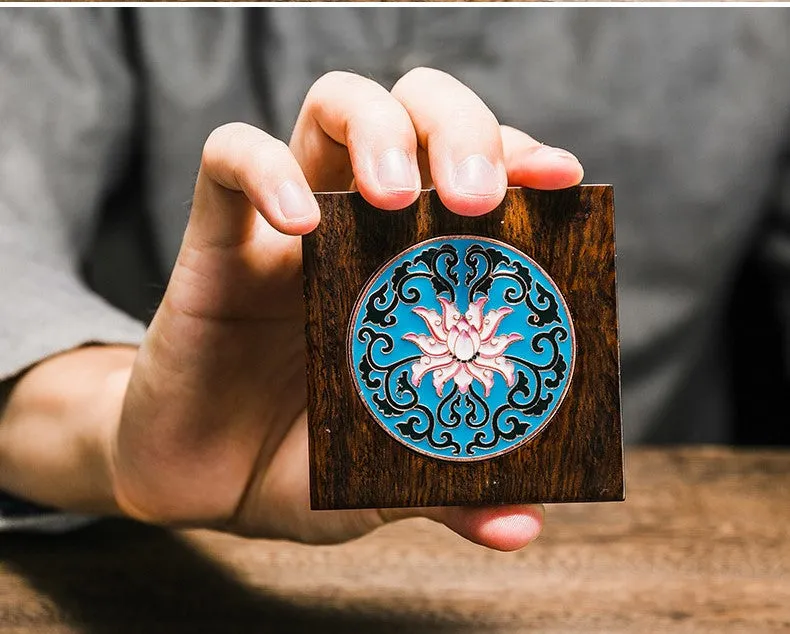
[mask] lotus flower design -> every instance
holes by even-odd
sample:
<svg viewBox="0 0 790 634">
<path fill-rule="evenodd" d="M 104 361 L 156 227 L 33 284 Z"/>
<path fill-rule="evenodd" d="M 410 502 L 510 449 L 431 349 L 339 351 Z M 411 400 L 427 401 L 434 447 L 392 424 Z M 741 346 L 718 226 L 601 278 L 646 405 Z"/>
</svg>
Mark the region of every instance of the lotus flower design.
<svg viewBox="0 0 790 634">
<path fill-rule="evenodd" d="M 488 396 L 494 384 L 495 373 L 501 374 L 508 386 L 514 385 L 514 365 L 504 355 L 507 348 L 513 343 L 523 339 L 522 335 L 515 333 L 497 336 L 496 332 L 503 318 L 513 311 L 508 307 L 501 307 L 483 314 L 483 308 L 488 298 L 484 296 L 470 304 L 466 313 L 462 314 L 455 304 L 443 298 L 438 298 L 442 308 L 442 313 L 422 307 L 417 307 L 412 310 L 425 321 L 430 334 L 405 333 L 404 339 L 418 346 L 423 355 L 411 368 L 411 382 L 418 387 L 426 373 L 433 372 L 433 386 L 440 397 L 446 382 L 453 380 L 461 393 L 466 393 L 475 379 L 483 385 L 485 396 Z"/>
</svg>

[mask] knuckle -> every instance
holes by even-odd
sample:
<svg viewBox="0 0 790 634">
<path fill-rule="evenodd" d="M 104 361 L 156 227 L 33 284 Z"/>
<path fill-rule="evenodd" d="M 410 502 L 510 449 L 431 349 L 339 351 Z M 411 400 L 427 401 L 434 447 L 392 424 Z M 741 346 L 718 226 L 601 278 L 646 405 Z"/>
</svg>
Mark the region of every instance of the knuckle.
<svg viewBox="0 0 790 634">
<path fill-rule="evenodd" d="M 326 73 L 319 78 L 313 85 L 313 87 L 323 88 L 328 87 L 343 86 L 351 84 L 355 84 L 361 81 L 365 81 L 362 77 L 352 72 L 346 71 L 333 70 Z"/>
<path fill-rule="evenodd" d="M 317 104 L 328 94 L 339 89 L 355 84 L 361 77 L 351 72 L 334 70 L 326 73 L 317 79 L 310 88 L 305 98 L 305 104 L 309 107 L 313 107 Z"/>
<path fill-rule="evenodd" d="M 447 73 L 430 67 L 420 66 L 412 69 L 402 75 L 392 88 L 392 92 L 396 94 L 415 83 L 421 84 L 427 81 L 431 81 L 440 78 L 448 77 Z"/>
<path fill-rule="evenodd" d="M 493 114 L 482 102 L 471 102 L 473 103 L 460 104 L 448 113 L 448 123 L 463 130 L 484 136 L 500 134 L 498 123 Z"/>
<path fill-rule="evenodd" d="M 227 140 L 240 135 L 249 130 L 250 126 L 241 122 L 230 122 L 219 126 L 210 133 L 204 146 L 209 147 L 227 142 Z"/>
<path fill-rule="evenodd" d="M 348 100 L 339 98 L 354 96 L 360 101 L 364 100 L 366 108 L 368 103 L 374 103 L 378 101 L 385 102 L 390 98 L 389 92 L 382 86 L 373 80 L 348 71 L 330 71 L 321 77 L 313 84 L 305 98 L 304 106 L 308 113 L 313 116 L 321 114 L 328 106 L 331 110 L 331 104 Z"/>
<path fill-rule="evenodd" d="M 273 137 L 259 139 L 252 143 L 250 147 L 250 153 L 255 157 L 263 160 L 267 162 L 280 162 L 289 161 L 291 156 L 291 152 L 287 144 L 281 140 Z"/>
<path fill-rule="evenodd" d="M 210 167 L 220 160 L 227 147 L 232 144 L 235 139 L 248 132 L 250 127 L 246 124 L 238 122 L 230 122 L 222 125 L 214 129 L 207 138 L 204 144 L 202 154 L 202 162 L 206 167 Z"/>
<path fill-rule="evenodd" d="M 349 133 L 353 134 L 368 131 L 372 129 L 377 131 L 382 130 L 401 133 L 407 131 L 406 123 L 411 125 L 407 115 L 399 109 L 389 96 L 385 98 L 373 98 L 364 103 L 364 107 L 348 113 L 347 126 Z"/>
<path fill-rule="evenodd" d="M 273 137 L 264 137 L 255 140 L 248 145 L 245 151 L 240 157 L 235 174 L 236 179 L 241 183 L 251 183 L 255 180 L 268 182 L 280 175 L 292 173 L 294 159 L 290 149 L 286 143 Z"/>
<path fill-rule="evenodd" d="M 207 173 L 214 176 L 231 170 L 237 180 L 242 177 L 249 163 L 271 164 L 273 161 L 281 163 L 290 159 L 291 153 L 287 143 L 245 123 L 234 122 L 222 125 L 211 132 L 204 145 L 201 163 Z"/>
</svg>

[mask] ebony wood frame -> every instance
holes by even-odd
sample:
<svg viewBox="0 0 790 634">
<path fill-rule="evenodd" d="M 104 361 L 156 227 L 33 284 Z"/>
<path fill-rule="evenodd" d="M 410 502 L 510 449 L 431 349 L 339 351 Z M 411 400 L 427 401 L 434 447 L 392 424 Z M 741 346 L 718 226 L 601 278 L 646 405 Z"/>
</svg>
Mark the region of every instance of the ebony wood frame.
<svg viewBox="0 0 790 634">
<path fill-rule="evenodd" d="M 357 193 L 317 194 L 323 217 L 319 227 L 303 239 L 306 324 L 311 507 L 315 509 L 561 502 L 615 501 L 624 499 L 624 489 L 615 262 L 613 191 L 610 185 L 591 185 L 550 192 L 510 188 L 502 204 L 490 214 L 466 218 L 448 211 L 434 190 L 422 192 L 417 202 L 401 212 L 374 209 Z M 505 242 L 531 257 L 551 276 L 566 300 L 576 331 L 576 365 L 567 395 L 546 428 L 514 450 L 489 459 L 471 462 L 447 461 L 417 453 L 392 438 L 373 419 L 356 392 L 347 363 L 346 340 L 350 317 L 359 293 L 379 266 L 410 246 L 429 238 L 461 234 L 479 235 Z"/>
</svg>

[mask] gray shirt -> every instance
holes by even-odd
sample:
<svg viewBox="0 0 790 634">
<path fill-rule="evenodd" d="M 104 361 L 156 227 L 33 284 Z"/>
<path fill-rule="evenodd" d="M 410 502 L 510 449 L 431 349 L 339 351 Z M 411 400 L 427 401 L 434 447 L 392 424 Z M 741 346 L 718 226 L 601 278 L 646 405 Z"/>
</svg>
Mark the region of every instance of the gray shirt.
<svg viewBox="0 0 790 634">
<path fill-rule="evenodd" d="M 430 65 L 451 72 L 479 92 L 503 122 L 523 128 L 542 141 L 571 149 L 585 164 L 587 181 L 615 184 L 625 427 L 627 440 L 727 441 L 730 409 L 722 323 L 733 278 L 747 249 L 759 238 L 787 291 L 788 249 L 780 214 L 768 218 L 765 211 L 784 180 L 778 159 L 786 146 L 790 91 L 790 11 L 779 9 L 565 9 L 517 8 L 21 9 L 0 12 L 0 381 L 48 356 L 90 342 L 139 342 L 179 247 L 203 142 L 215 125 L 242 119 L 286 138 L 311 81 L 330 69 L 352 69 L 389 85 L 415 65 Z"/>
</svg>

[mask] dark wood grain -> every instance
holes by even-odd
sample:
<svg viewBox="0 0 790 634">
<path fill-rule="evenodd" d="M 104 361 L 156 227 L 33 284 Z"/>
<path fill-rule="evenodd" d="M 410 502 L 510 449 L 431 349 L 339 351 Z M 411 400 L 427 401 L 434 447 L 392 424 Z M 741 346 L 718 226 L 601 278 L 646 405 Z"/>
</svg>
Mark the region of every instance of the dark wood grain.
<svg viewBox="0 0 790 634">
<path fill-rule="evenodd" d="M 283 542 L 246 540 L 207 531 L 174 532 L 121 522 L 108 522 L 65 536 L 0 535 L 0 631 L 4 634 L 167 634 L 394 633 L 425 634 L 439 632 L 554 633 L 661 633 L 772 634 L 790 630 L 790 452 L 752 452 L 711 449 L 637 450 L 627 454 L 628 500 L 622 504 L 559 505 L 548 508 L 544 533 L 536 543 L 517 553 L 495 553 L 465 542 L 437 524 L 414 519 L 380 529 L 367 537 L 342 546 L 312 547 Z"/>
<path fill-rule="evenodd" d="M 624 496 L 619 388 L 619 361 L 616 302 L 613 196 L 610 186 L 584 186 L 551 193 L 511 188 L 501 206 L 489 214 L 466 218 L 446 210 L 435 191 L 424 191 L 413 206 L 397 213 L 371 208 L 359 194 L 318 194 L 323 216 L 321 226 L 303 240 L 307 318 L 309 418 L 311 462 L 311 501 L 314 509 L 619 500 Z M 421 455 L 395 441 L 374 421 L 355 392 L 345 352 L 347 325 L 359 292 L 378 267 L 414 243 L 430 238 L 458 234 L 480 235 L 506 242 L 533 258 L 547 271 L 566 299 L 575 327 L 577 348 L 576 367 L 567 396 L 546 428 L 525 444 L 508 453 L 479 462 L 452 462 Z"/>
</svg>

